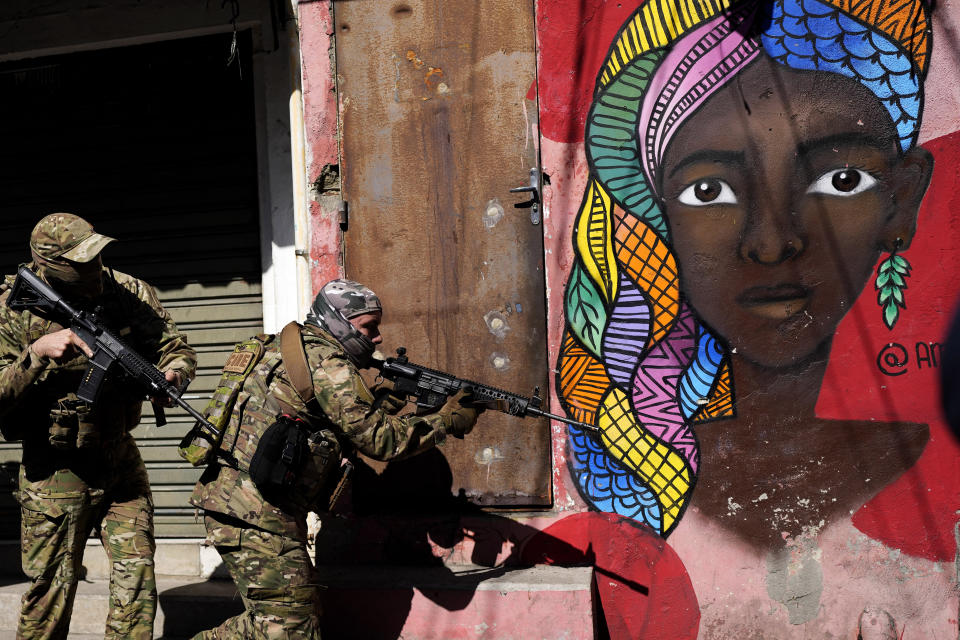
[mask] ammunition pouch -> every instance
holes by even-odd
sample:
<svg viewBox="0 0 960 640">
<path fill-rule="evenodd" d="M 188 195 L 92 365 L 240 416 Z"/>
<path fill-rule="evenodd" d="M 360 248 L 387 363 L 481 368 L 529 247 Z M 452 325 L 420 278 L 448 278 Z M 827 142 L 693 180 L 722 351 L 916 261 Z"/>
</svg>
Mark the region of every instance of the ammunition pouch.
<svg viewBox="0 0 960 640">
<path fill-rule="evenodd" d="M 265 336 L 257 336 L 249 340 L 237 344 L 223 368 L 220 381 L 204 411 L 204 417 L 219 430 L 219 436 L 207 433 L 198 421 L 182 440 L 179 446 L 179 455 L 194 466 L 203 466 L 214 460 L 222 444 L 244 382 L 263 357 L 265 346 Z"/>
<path fill-rule="evenodd" d="M 249 474 L 260 493 L 271 503 L 290 508 L 298 513 L 313 510 L 326 510 L 332 506 L 327 501 L 336 493 L 336 487 L 341 479 L 341 448 L 333 432 L 326 429 L 314 430 L 303 420 L 283 414 L 261 434 L 258 444 L 249 465 Z"/>
<path fill-rule="evenodd" d="M 195 466 L 211 463 L 218 455 L 227 465 L 249 474 L 261 495 L 272 504 L 294 512 L 304 513 L 311 510 L 327 510 L 331 506 L 328 500 L 342 489 L 343 477 L 349 475 L 350 465 L 342 465 L 342 451 L 334 425 L 308 423 L 296 416 L 298 408 L 282 402 L 271 393 L 270 380 L 282 362 L 297 394 L 313 415 L 323 415 L 313 395 L 312 381 L 298 324 L 290 323 L 281 331 L 279 349 L 265 349 L 275 338 L 271 336 L 258 336 L 236 346 L 225 366 L 218 386 L 203 415 L 221 432 L 217 439 L 206 433 L 198 425 L 181 441 L 179 454 Z"/>
<path fill-rule="evenodd" d="M 51 447 L 58 450 L 91 449 L 98 448 L 101 443 L 101 435 L 94 421 L 90 405 L 83 401 L 68 399 L 64 399 L 59 402 L 58 408 L 53 410 L 50 415 L 51 421 L 48 431 L 48 441 Z"/>
</svg>

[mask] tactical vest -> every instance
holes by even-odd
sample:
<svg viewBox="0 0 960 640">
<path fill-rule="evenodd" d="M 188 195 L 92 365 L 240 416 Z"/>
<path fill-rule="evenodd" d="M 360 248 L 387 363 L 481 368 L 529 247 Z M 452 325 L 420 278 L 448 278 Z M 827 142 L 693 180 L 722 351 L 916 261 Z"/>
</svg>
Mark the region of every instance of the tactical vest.
<svg viewBox="0 0 960 640">
<path fill-rule="evenodd" d="M 215 462 L 228 465 L 251 475 L 256 481 L 265 476 L 282 476 L 283 490 L 257 482 L 258 490 L 272 503 L 295 512 L 332 508 L 326 501 L 339 495 L 347 468 L 342 465 L 342 448 L 332 424 L 328 419 L 321 424 L 295 407 L 281 402 L 272 391 L 278 383 L 277 370 L 282 362 L 288 378 L 305 406 L 315 403 L 312 382 L 298 323 L 289 323 L 279 336 L 262 334 L 237 344 L 224 365 L 219 383 L 204 412 L 204 417 L 220 431 L 220 438 L 209 438 L 197 423 L 180 444 L 180 455 L 196 467 Z M 323 416 L 323 411 L 316 407 L 311 413 Z"/>
<path fill-rule="evenodd" d="M 78 399 L 75 392 L 88 365 L 87 357 L 79 355 L 68 362 L 50 362 L 34 383 L 29 386 L 16 406 L 0 419 L 0 433 L 8 442 L 36 436 L 45 425 L 49 445 L 57 450 L 96 449 L 135 428 L 141 419 L 142 391 L 137 385 L 127 386 L 115 376 L 110 376 L 95 407 Z M 101 319 L 128 341 L 136 351 L 143 353 L 143 344 L 138 343 L 139 335 L 129 335 L 130 327 L 124 325 L 135 312 L 126 295 L 132 295 L 117 279 L 113 270 L 108 268 L 103 299 L 113 303 L 100 310 Z M 30 312 L 21 312 L 22 333 L 19 337 L 26 346 L 46 335 L 65 327 Z M 0 285 L 0 298 L 12 287 L 15 277 L 7 276 Z"/>
</svg>

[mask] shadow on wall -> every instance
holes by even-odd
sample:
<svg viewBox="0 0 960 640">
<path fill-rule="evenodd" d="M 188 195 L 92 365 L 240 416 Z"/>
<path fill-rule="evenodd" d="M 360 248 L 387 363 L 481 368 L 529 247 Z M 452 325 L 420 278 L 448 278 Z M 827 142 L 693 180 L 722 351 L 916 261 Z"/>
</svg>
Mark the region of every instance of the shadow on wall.
<svg viewBox="0 0 960 640">
<path fill-rule="evenodd" d="M 322 584 L 323 636 L 340 640 L 398 640 L 407 625 L 416 591 L 447 612 L 461 611 L 470 606 L 481 583 L 536 564 L 593 567 L 594 638 L 696 639 L 699 622 L 699 605 L 682 563 L 665 541 L 643 524 L 614 514 L 591 512 L 573 514 L 541 530 L 478 508 L 451 490 L 452 472 L 441 451 L 433 449 L 411 460 L 389 463 L 381 473 L 362 463 L 358 467 L 351 495 L 341 514 L 325 517 L 315 543 Z M 163 637 L 184 637 L 215 626 L 243 609 L 230 581 L 214 581 L 206 584 L 172 589 L 159 595 L 164 614 Z M 484 611 L 484 622 L 492 628 L 523 612 L 509 606 Z M 478 565 L 477 570 L 452 572 L 449 565 Z M 443 615 L 438 613 L 436 631 L 442 635 Z M 205 603 L 204 598 L 218 597 L 216 607 Z M 220 603 L 232 597 L 229 608 Z"/>
<path fill-rule="evenodd" d="M 484 510 L 469 502 L 462 491 L 452 492 L 452 472 L 441 450 L 431 450 L 411 460 L 389 463 L 381 474 L 361 464 L 356 478 L 352 497 L 354 518 L 335 520 L 334 527 L 325 522 L 317 541 L 318 561 L 373 563 L 384 565 L 431 565 L 443 571 L 445 558 L 452 564 L 471 564 L 499 569 L 495 572 L 448 576 L 451 588 L 439 590 L 415 582 L 409 587 L 389 593 L 389 600 L 375 600 L 376 616 L 369 616 L 370 601 L 354 598 L 350 592 L 330 589 L 323 594 L 325 611 L 338 613 L 325 617 L 324 630 L 330 637 L 381 640 L 398 639 L 410 612 L 415 589 L 447 611 L 459 611 L 469 606 L 481 581 L 537 564 L 594 567 L 593 597 L 596 638 L 696 638 L 700 612 L 692 586 L 681 561 L 663 539 L 646 526 L 614 514 L 592 512 L 573 514 L 542 530 Z M 519 612 L 505 607 L 502 611 L 491 611 L 485 622 L 493 628 L 498 616 L 509 617 Z"/>
<path fill-rule="evenodd" d="M 612 514 L 576 513 L 542 530 L 485 511 L 469 502 L 462 491 L 452 492 L 452 472 L 441 450 L 431 450 L 411 460 L 389 463 L 380 474 L 367 465 L 359 465 L 352 495 L 352 517 L 325 520 L 316 544 L 318 563 L 431 566 L 435 572 L 405 574 L 403 587 L 378 590 L 376 600 L 356 596 L 358 592 L 333 588 L 322 593 L 325 616 L 323 631 L 330 638 L 386 640 L 398 639 L 410 613 L 415 589 L 446 611 L 461 611 L 470 605 L 481 582 L 535 564 L 594 567 L 593 601 L 596 638 L 695 638 L 699 620 L 697 601 L 683 565 L 661 537 L 635 521 Z M 445 559 L 451 564 L 472 564 L 496 569 L 455 575 L 443 564 Z M 491 611 L 485 622 L 492 627 L 498 616 L 513 616 L 519 612 L 507 608 Z M 436 589 L 438 571 L 445 574 L 443 589 Z M 423 583 L 416 582 L 421 575 L 427 577 Z M 656 609 L 657 616 L 644 615 Z"/>
</svg>

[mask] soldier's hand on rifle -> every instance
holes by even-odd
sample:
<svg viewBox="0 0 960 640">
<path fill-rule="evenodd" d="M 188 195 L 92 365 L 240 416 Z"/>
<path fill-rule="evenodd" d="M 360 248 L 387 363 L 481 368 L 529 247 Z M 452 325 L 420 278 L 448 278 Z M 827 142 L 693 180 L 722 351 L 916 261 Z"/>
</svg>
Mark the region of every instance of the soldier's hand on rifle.
<svg viewBox="0 0 960 640">
<path fill-rule="evenodd" d="M 179 390 L 181 389 L 182 379 L 179 372 L 172 370 L 164 371 L 164 376 L 166 380 Z M 151 401 L 155 404 L 165 407 L 173 407 L 175 403 L 173 399 L 164 394 L 165 395 L 158 395 L 151 398 Z"/>
<path fill-rule="evenodd" d="M 394 382 L 388 379 L 383 379 L 371 390 L 374 396 L 373 408 L 381 408 L 391 415 L 395 415 L 407 405 L 407 398 L 396 392 Z"/>
<path fill-rule="evenodd" d="M 447 432 L 456 437 L 461 438 L 472 431 L 479 415 L 484 409 L 481 405 L 474 406 L 470 404 L 469 399 L 473 392 L 470 387 L 462 387 L 457 393 L 449 397 L 438 413 L 451 417 Z"/>
<path fill-rule="evenodd" d="M 69 329 L 63 329 L 43 336 L 31 344 L 29 348 L 37 356 L 58 361 L 69 361 L 81 353 L 89 357 L 93 357 L 93 352 L 90 347 L 73 332 Z"/>
<path fill-rule="evenodd" d="M 473 388 L 468 385 L 464 385 L 461 389 L 454 397 L 459 397 L 459 405 L 475 410 L 479 415 L 488 409 L 493 409 L 498 410 L 500 400 L 480 400 L 475 398 Z"/>
</svg>

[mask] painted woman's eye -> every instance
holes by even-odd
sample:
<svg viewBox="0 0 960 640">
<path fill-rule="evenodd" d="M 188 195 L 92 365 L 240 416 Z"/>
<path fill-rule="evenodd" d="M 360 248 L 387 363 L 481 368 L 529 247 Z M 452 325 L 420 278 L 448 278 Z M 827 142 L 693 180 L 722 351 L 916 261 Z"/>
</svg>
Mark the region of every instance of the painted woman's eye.
<svg viewBox="0 0 960 640">
<path fill-rule="evenodd" d="M 684 188 L 677 198 L 680 203 L 689 206 L 701 206 L 723 204 L 737 204 L 737 198 L 732 189 L 725 181 L 715 178 L 711 178 L 697 181 Z"/>
<path fill-rule="evenodd" d="M 877 179 L 864 170 L 847 167 L 826 172 L 814 181 L 807 189 L 807 193 L 813 193 L 844 197 L 859 194 L 871 188 L 877 184 Z"/>
</svg>

